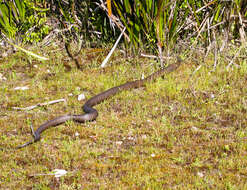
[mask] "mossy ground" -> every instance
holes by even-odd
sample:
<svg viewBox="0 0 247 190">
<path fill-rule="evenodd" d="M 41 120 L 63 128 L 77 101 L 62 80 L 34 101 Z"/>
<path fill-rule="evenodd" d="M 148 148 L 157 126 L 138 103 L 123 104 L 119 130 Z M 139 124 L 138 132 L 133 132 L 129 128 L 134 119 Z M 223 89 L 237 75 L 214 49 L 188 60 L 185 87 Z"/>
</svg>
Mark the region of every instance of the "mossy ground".
<svg viewBox="0 0 247 190">
<path fill-rule="evenodd" d="M 221 58 L 217 67 L 213 70 L 213 58 L 208 58 L 205 62 L 201 62 L 201 67 L 198 71 L 194 72 L 198 66 L 194 57 L 190 59 L 186 58 L 180 68 L 166 77 L 147 84 L 145 88 L 122 92 L 96 106 L 99 116 L 96 121 L 83 124 L 70 122 L 48 130 L 43 133 L 41 141 L 20 150 L 8 150 L 0 151 L 0 189 L 7 189 L 177 189 L 247 189 L 247 112 L 247 66 L 246 61 L 239 61 L 239 67 L 225 68 L 228 63 L 225 59 Z M 142 74 L 148 75 L 158 69 L 155 62 L 149 59 L 137 58 L 124 58 L 120 52 L 116 52 L 107 68 L 101 69 L 99 65 L 105 55 L 105 51 L 84 50 L 81 56 L 81 62 L 84 66 L 83 70 L 76 69 L 74 64 L 68 59 L 64 50 L 48 49 L 38 53 L 49 56 L 50 61 L 44 63 L 28 59 L 26 55 L 19 53 L 1 60 L 0 67 L 0 72 L 7 80 L 0 80 L 0 147 L 10 148 L 24 143 L 32 138 L 29 125 L 32 120 L 35 129 L 44 122 L 57 116 L 67 113 L 82 114 L 81 107 L 85 101 L 77 101 L 77 94 L 84 93 L 87 99 L 111 87 L 133 80 L 141 78 Z M 67 101 L 34 109 L 30 111 L 16 111 L 12 107 L 25 107 L 64 97 Z M 48 175 L 34 176 L 32 175 L 49 173 L 55 169 L 64 169 L 70 173 L 58 179 Z M 13 90 L 18 86 L 29 86 L 28 90 Z"/>
</svg>

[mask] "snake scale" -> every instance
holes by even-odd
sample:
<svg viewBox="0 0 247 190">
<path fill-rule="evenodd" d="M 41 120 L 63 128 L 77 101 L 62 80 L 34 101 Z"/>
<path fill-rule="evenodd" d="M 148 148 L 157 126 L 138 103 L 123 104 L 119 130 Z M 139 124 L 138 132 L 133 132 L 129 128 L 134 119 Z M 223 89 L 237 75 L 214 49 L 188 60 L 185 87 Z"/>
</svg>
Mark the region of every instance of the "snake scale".
<svg viewBox="0 0 247 190">
<path fill-rule="evenodd" d="M 159 70 L 155 72 L 147 77 L 143 79 L 129 82 L 126 83 L 109 89 L 99 94 L 94 96 L 87 101 L 86 102 L 82 107 L 85 114 L 77 115 L 66 115 L 60 116 L 46 122 L 39 126 L 39 128 L 34 131 L 33 134 L 34 139 L 22 145 L 17 146 L 15 149 L 19 149 L 27 146 L 35 142 L 39 141 L 41 137 L 41 133 L 48 129 L 48 128 L 56 126 L 66 122 L 66 121 L 71 120 L 82 123 L 88 121 L 92 121 L 96 119 L 98 115 L 98 111 L 92 107 L 100 103 L 110 97 L 123 90 L 127 90 L 137 88 L 144 86 L 144 84 L 148 82 L 156 79 L 177 69 L 180 65 L 182 60 L 178 57 L 177 58 L 177 62 Z"/>
</svg>

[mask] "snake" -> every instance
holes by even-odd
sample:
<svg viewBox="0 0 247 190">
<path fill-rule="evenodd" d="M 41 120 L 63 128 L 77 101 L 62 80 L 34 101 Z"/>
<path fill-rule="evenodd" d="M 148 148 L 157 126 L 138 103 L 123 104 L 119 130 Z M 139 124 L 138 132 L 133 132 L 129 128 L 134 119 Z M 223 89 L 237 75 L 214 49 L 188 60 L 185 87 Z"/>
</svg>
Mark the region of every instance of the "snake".
<svg viewBox="0 0 247 190">
<path fill-rule="evenodd" d="M 146 83 L 154 80 L 177 69 L 181 64 L 182 61 L 180 57 L 177 57 L 177 61 L 174 63 L 162 68 L 143 79 L 127 82 L 121 85 L 113 87 L 94 96 L 85 102 L 85 103 L 82 107 L 83 111 L 85 112 L 84 114 L 76 115 L 69 114 L 60 116 L 53 119 L 47 121 L 41 125 L 34 131 L 33 132 L 33 139 L 30 141 L 19 146 L 15 147 L 15 149 L 19 149 L 25 147 L 38 141 L 41 139 L 41 133 L 50 128 L 53 127 L 57 126 L 66 122 L 70 120 L 81 123 L 85 123 L 84 122 L 96 120 L 96 119 L 98 115 L 98 111 L 92 107 L 98 104 L 99 104 L 109 98 L 120 92 L 120 91 L 143 87 Z"/>
</svg>

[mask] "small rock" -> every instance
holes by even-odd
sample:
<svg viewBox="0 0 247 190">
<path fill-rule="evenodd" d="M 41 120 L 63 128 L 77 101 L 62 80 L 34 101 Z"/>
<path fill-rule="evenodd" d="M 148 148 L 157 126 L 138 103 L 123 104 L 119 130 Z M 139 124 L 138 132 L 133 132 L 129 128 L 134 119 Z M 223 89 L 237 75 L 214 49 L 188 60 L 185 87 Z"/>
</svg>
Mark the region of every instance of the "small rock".
<svg viewBox="0 0 247 190">
<path fill-rule="evenodd" d="M 192 126 L 191 129 L 193 131 L 198 131 L 200 130 L 196 127 Z"/>
<path fill-rule="evenodd" d="M 200 177 L 204 177 L 204 174 L 201 172 L 197 172 L 197 175 Z"/>
<path fill-rule="evenodd" d="M 123 142 L 124 141 L 116 141 L 116 145 L 121 145 Z"/>
<path fill-rule="evenodd" d="M 2 76 L 4 75 L 0 73 L 0 81 L 3 80 L 7 80 L 6 77 Z"/>
<path fill-rule="evenodd" d="M 134 137 L 130 136 L 126 138 L 129 140 L 132 141 L 134 140 Z"/>
<path fill-rule="evenodd" d="M 78 94 L 78 101 L 84 100 L 85 99 L 85 95 L 84 94 L 80 94 L 79 96 Z"/>
<path fill-rule="evenodd" d="M 3 58 L 8 56 L 8 53 L 7 52 L 3 52 L 1 56 L 3 57 Z"/>
<path fill-rule="evenodd" d="M 143 80 L 145 77 L 144 78 L 144 73 L 142 73 L 141 79 Z"/>
<path fill-rule="evenodd" d="M 147 139 L 147 135 L 142 135 L 142 139 Z"/>
</svg>

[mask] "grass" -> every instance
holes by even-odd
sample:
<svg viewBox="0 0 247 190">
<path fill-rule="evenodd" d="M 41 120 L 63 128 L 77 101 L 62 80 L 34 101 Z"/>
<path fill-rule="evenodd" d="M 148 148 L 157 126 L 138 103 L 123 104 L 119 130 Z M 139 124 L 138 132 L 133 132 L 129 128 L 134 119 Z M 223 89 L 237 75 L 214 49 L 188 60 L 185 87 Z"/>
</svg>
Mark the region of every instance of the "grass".
<svg viewBox="0 0 247 190">
<path fill-rule="evenodd" d="M 193 74 L 198 66 L 191 60 L 187 58 L 178 70 L 170 74 L 165 78 L 147 84 L 145 88 L 122 92 L 96 106 L 100 114 L 96 121 L 89 123 L 82 124 L 70 122 L 48 130 L 43 133 L 41 141 L 20 150 L 8 150 L 0 151 L 0 189 L 7 189 L 69 189 L 230 189 L 247 189 L 247 133 L 246 129 L 247 123 L 246 113 L 247 107 L 247 70 L 246 61 L 239 61 L 240 67 L 234 67 L 226 69 L 227 62 L 222 58 L 213 72 L 213 58 L 209 57 L 198 71 Z M 57 116 L 67 113 L 81 113 L 81 107 L 85 100 L 80 102 L 76 99 L 78 94 L 84 93 L 87 99 L 109 88 L 141 77 L 144 72 L 146 77 L 155 70 L 151 60 L 138 58 L 124 59 L 120 53 L 116 52 L 109 66 L 104 69 L 100 69 L 99 65 L 104 56 L 101 51 L 95 53 L 91 50 L 85 49 L 82 58 L 84 70 L 80 72 L 68 59 L 64 51 L 54 51 L 57 49 L 48 49 L 41 53 L 50 57 L 50 61 L 43 63 L 28 59 L 22 52 L 1 60 L 0 72 L 7 80 L 0 80 L 0 147 L 14 147 L 28 141 L 31 137 L 29 125 L 32 120 L 35 129 L 44 122 Z M 11 107 L 25 107 L 60 98 L 65 98 L 66 102 L 37 108 L 29 111 L 16 111 Z M 64 169 L 70 173 L 58 179 L 53 176 L 47 175 L 36 176 L 35 174 L 46 174 L 55 169 Z M 28 90 L 22 91 L 13 89 L 18 86 L 29 86 Z"/>
</svg>

